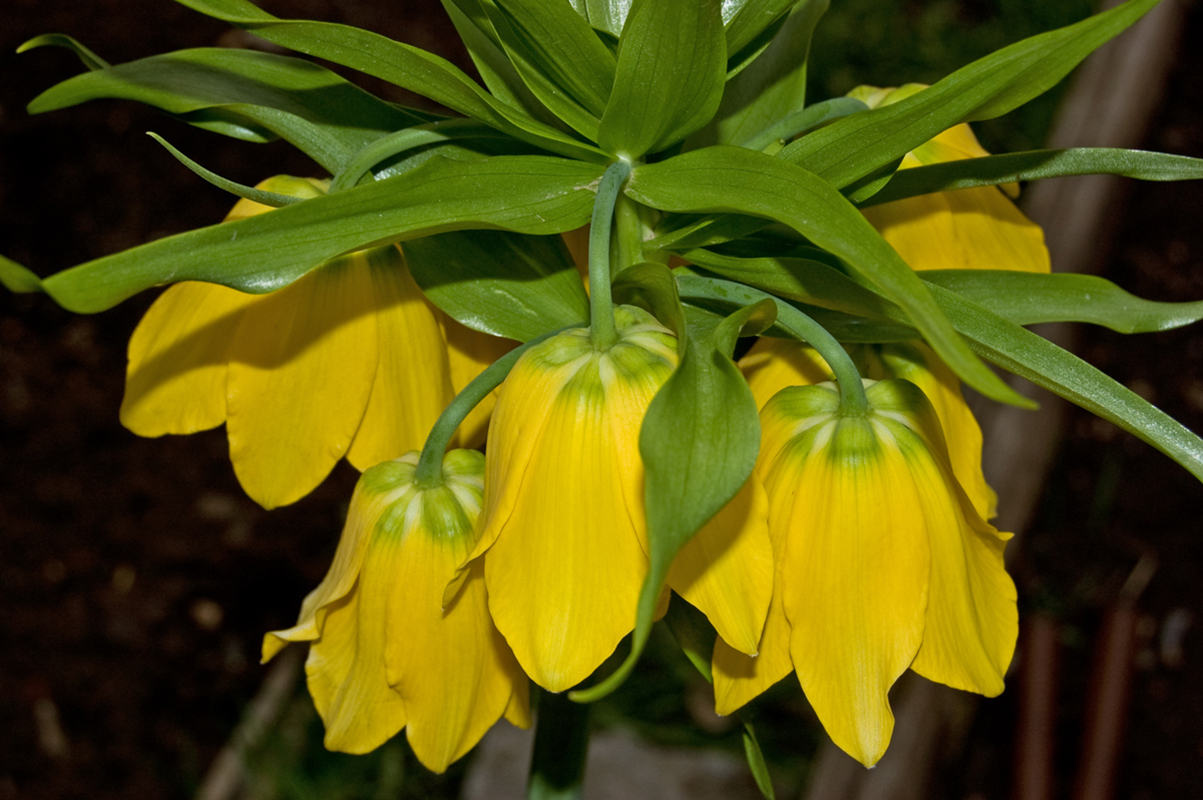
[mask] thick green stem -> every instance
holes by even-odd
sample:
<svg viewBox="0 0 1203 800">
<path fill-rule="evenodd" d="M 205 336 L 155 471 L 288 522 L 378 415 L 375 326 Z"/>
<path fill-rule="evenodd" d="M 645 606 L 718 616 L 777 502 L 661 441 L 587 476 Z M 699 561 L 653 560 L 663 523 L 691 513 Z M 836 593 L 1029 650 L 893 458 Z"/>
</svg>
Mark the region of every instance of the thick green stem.
<svg viewBox="0 0 1203 800">
<path fill-rule="evenodd" d="M 622 187 L 631 171 L 630 165 L 620 161 L 610 165 L 602 176 L 593 208 L 589 247 L 590 314 L 591 339 L 595 348 L 599 350 L 609 349 L 617 340 L 611 293 L 610 241 L 615 205 Z"/>
<path fill-rule="evenodd" d="M 804 313 L 785 301 L 762 291 L 731 281 L 693 276 L 678 276 L 678 287 L 682 297 L 732 302 L 746 306 L 767 298 L 772 299 L 777 305 L 777 325 L 798 340 L 810 344 L 828 364 L 840 389 L 840 413 L 845 416 L 863 415 L 869 408 L 860 374 L 851 358 L 840 343 L 821 325 Z"/>
<path fill-rule="evenodd" d="M 433 426 L 420 455 L 415 474 L 415 482 L 423 488 L 433 488 L 443 485 L 442 460 L 452 436 L 468 415 L 488 394 L 503 382 L 519 358 L 531 347 L 575 325 L 548 332 L 532 339 L 504 355 L 474 378 L 450 403 Z"/>
<path fill-rule="evenodd" d="M 536 731 L 527 794 L 528 800 L 575 800 L 581 796 L 585 764 L 588 748 L 590 706 L 572 702 L 566 695 L 543 691 L 538 702 Z"/>
</svg>

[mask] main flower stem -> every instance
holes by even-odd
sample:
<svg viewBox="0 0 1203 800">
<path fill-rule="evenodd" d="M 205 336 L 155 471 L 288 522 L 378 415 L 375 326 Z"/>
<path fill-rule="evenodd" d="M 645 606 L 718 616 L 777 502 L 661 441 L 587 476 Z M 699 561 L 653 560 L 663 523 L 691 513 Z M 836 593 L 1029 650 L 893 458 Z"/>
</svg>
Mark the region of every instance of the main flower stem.
<svg viewBox="0 0 1203 800">
<path fill-rule="evenodd" d="M 777 307 L 777 325 L 795 338 L 811 345 L 828 364 L 840 389 L 840 413 L 845 416 L 863 415 L 869 408 L 860 374 L 851 358 L 840 343 L 821 325 L 803 312 L 781 299 L 739 283 L 719 279 L 680 275 L 677 280 L 681 296 L 749 305 L 766 298 L 773 299 Z"/>
<path fill-rule="evenodd" d="M 566 695 L 546 691 L 541 693 L 538 704 L 536 730 L 527 793 L 528 800 L 574 800 L 581 796 L 589 734 L 589 706 L 572 702 Z"/>
<path fill-rule="evenodd" d="M 617 340 L 611 293 L 611 253 L 610 244 L 615 205 L 623 184 L 630 175 L 631 167 L 625 162 L 619 161 L 610 165 L 601 178 L 593 209 L 589 248 L 590 316 L 591 339 L 595 349 L 602 350 L 610 348 Z"/>
<path fill-rule="evenodd" d="M 452 436 L 468 415 L 489 393 L 503 382 L 521 355 L 533 346 L 563 331 L 576 326 L 570 326 L 535 337 L 500 358 L 484 370 L 463 389 L 450 403 L 433 426 L 421 453 L 415 472 L 415 483 L 422 488 L 434 488 L 443 485 L 442 460 Z"/>
</svg>

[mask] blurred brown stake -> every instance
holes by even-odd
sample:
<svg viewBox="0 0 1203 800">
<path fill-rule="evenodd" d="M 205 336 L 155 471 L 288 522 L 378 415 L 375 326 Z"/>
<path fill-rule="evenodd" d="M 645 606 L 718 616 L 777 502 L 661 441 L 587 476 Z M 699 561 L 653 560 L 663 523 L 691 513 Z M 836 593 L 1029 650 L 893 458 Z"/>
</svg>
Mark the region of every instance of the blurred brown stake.
<svg viewBox="0 0 1203 800">
<path fill-rule="evenodd" d="M 1137 601 L 1156 569 L 1156 559 L 1146 554 L 1139 562 L 1121 590 L 1118 598 L 1108 613 L 1097 643 L 1089 693 L 1081 755 L 1073 795 L 1074 800 L 1110 800 L 1114 795 L 1116 774 L 1126 726 L 1135 662 L 1135 647 L 1138 616 Z"/>
<path fill-rule="evenodd" d="M 1054 783 L 1053 763 L 1056 715 L 1056 700 L 1060 654 L 1058 624 L 1045 614 L 1034 614 L 1025 621 L 1023 634 L 1019 719 L 1016 734 L 1014 792 L 1014 800 L 1049 800 L 1053 797 Z"/>
</svg>

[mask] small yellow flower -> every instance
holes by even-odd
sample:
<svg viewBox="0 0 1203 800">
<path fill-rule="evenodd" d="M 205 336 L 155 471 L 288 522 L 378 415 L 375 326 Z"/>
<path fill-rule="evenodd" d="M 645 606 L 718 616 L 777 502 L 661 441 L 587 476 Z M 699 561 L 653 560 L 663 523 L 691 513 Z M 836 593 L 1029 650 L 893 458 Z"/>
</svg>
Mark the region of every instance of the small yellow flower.
<svg viewBox="0 0 1203 800">
<path fill-rule="evenodd" d="M 864 208 L 865 216 L 913 269 L 993 269 L 1042 272 L 1050 272 L 1050 260 L 1041 229 L 1018 210 L 1007 195 L 1018 196 L 1018 186 L 1009 184 L 1002 188 L 987 186 L 923 195 Z M 990 155 L 981 146 L 967 124 L 961 124 L 945 131 L 906 155 L 900 169 Z M 895 90 L 861 86 L 849 94 L 872 107 L 898 102 L 926 87 L 919 84 L 909 84 Z"/>
<path fill-rule="evenodd" d="M 443 588 L 474 546 L 474 528 L 482 500 L 483 456 L 477 451 L 453 450 L 443 460 L 444 486 L 425 489 L 415 484 L 416 451 L 369 469 L 360 477 L 331 569 L 318 588 L 305 598 L 297 626 L 265 635 L 262 659 L 271 659 L 287 642 L 310 641 L 306 670 L 310 692 L 326 727 L 325 745 L 330 749 L 359 754 L 373 750 L 404 728 L 415 754 L 426 767 L 439 773 L 469 750 L 501 715 L 520 727 L 529 727 L 528 682 L 489 617 L 482 565 L 475 564 L 447 608 L 440 607 Z"/>
<path fill-rule="evenodd" d="M 793 668 L 812 706 L 835 743 L 867 766 L 875 765 L 887 747 L 894 724 L 886 693 L 908 666 L 933 681 L 991 696 L 1000 694 L 1017 635 L 1016 591 L 1003 566 L 1003 549 L 1009 536 L 983 521 L 954 477 L 935 412 L 921 391 L 907 380 L 866 381 L 870 409 L 861 416 L 841 416 L 838 393 L 832 384 L 788 388 L 775 395 L 761 411 L 763 446 L 756 470 L 768 492 L 770 533 L 778 559 L 777 583 L 758 659 L 751 659 L 717 642 L 713 661 L 718 712 L 728 714 Z"/>
<path fill-rule="evenodd" d="M 981 516 L 989 520 L 997 515 L 997 495 L 987 482 L 982 471 L 983 438 L 981 429 L 961 393 L 959 379 L 930 348 L 920 341 L 872 345 L 847 345 L 849 351 L 867 377 L 877 380 L 896 378 L 909 380 L 920 388 L 934 407 L 945 437 L 954 473 Z M 759 407 L 763 408 L 771 397 L 786 387 L 812 384 L 833 380 L 829 367 L 813 348 L 792 340 L 763 337 L 753 346 L 739 363 Z"/>
<path fill-rule="evenodd" d="M 551 692 L 570 688 L 590 675 L 634 626 L 637 602 L 648 567 L 647 527 L 643 501 L 643 467 L 638 447 L 640 427 L 648 405 L 677 363 L 676 339 L 647 313 L 629 306 L 615 309 L 618 342 L 607 350 L 596 350 L 586 329 L 564 332 L 534 347 L 522 356 L 502 387 L 490 428 L 480 540 L 471 556 L 474 568 L 482 559 L 491 614 L 528 676 Z M 749 481 L 738 495 L 680 551 L 670 571 L 668 585 L 706 614 L 724 639 L 743 652 L 755 654 L 771 592 L 771 546 L 768 540 L 765 495 L 757 482 Z"/>
<path fill-rule="evenodd" d="M 407 270 L 399 248 L 388 246 L 336 258 L 279 291 L 255 296 L 214 284 L 187 281 L 170 287 L 151 307 L 132 336 L 121 420 L 131 431 L 144 436 L 195 432 L 226 423 L 234 470 L 247 493 L 267 509 L 291 503 L 313 490 L 343 456 L 361 470 L 421 446 L 434 421 L 459 389 L 514 343 L 470 331 L 447 317 L 426 300 Z M 279 176 L 261 183 L 260 189 L 312 198 L 322 193 L 323 183 Z M 475 446 L 482 441 L 492 396 L 461 427 L 461 444 Z M 268 207 L 242 199 L 226 219 L 233 220 L 272 210 Z"/>
</svg>

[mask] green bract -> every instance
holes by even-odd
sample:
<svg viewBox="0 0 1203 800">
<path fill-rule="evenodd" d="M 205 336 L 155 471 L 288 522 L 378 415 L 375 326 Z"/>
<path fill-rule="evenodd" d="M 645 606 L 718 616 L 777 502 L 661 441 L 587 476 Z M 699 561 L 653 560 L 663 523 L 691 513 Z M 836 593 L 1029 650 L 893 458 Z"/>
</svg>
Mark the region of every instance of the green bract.
<svg viewBox="0 0 1203 800">
<path fill-rule="evenodd" d="M 638 446 L 645 466 L 650 569 L 641 600 L 632 658 L 610 680 L 586 694 L 597 697 L 621 681 L 645 641 L 673 555 L 749 480 L 761 439 L 756 404 L 732 359 L 737 337 L 762 334 L 808 340 L 842 374 L 833 340 L 870 342 L 921 338 L 968 384 L 992 399 L 1028 406 L 985 362 L 1016 373 L 1133 432 L 1203 479 L 1203 441 L 1132 392 L 1021 326 L 1044 321 L 1086 321 L 1126 332 L 1162 330 L 1203 319 L 1203 304 L 1145 302 L 1098 278 L 989 271 L 915 273 L 865 219 L 858 208 L 933 193 L 1065 175 L 1112 173 L 1150 181 L 1203 178 L 1203 160 L 1110 149 L 1048 150 L 960 160 L 899 171 L 903 156 L 956 124 L 1000 116 L 1051 88 L 1088 55 L 1152 9 L 1159 0 L 1131 0 L 1085 21 L 1012 44 L 895 103 L 872 109 L 848 97 L 806 105 L 807 49 L 826 0 L 443 0 L 485 85 L 433 54 L 347 25 L 276 18 L 246 0 L 177 0 L 285 48 L 383 79 L 451 109 L 450 117 L 398 107 L 303 58 L 225 49 L 191 49 L 112 66 L 66 35 L 44 35 L 24 45 L 71 48 L 89 70 L 44 91 L 28 107 L 35 114 L 102 98 L 139 100 L 191 125 L 253 143 L 282 138 L 305 153 L 332 179 L 329 193 L 295 203 L 239 186 L 174 153 L 202 177 L 238 194 L 282 209 L 171 237 L 92 261 L 44 279 L 0 256 L 0 282 L 15 292 L 43 291 L 68 310 L 93 314 L 159 284 L 198 279 L 259 295 L 281 289 L 337 255 L 400 241 L 414 278 L 433 304 L 472 329 L 529 343 L 594 320 L 593 347 L 610 348 L 599 313 L 613 314 L 611 299 L 643 307 L 677 335 L 681 362 L 648 409 Z M 592 307 L 560 235 L 591 222 Z M 517 350 L 466 390 L 477 400 L 503 380 Z M 465 398 L 435 428 L 444 443 L 475 401 Z M 419 478 L 435 486 L 440 448 L 430 444 Z M 669 269 L 675 256 L 694 267 Z"/>
</svg>

